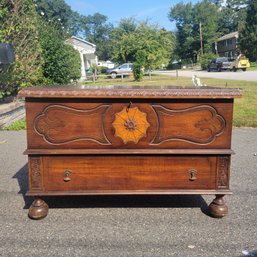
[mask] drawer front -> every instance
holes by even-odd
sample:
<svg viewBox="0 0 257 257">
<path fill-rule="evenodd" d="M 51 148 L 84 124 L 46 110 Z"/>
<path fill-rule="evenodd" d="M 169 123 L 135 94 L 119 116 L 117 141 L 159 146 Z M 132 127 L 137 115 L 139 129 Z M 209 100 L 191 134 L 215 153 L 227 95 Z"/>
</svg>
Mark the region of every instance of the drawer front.
<svg viewBox="0 0 257 257">
<path fill-rule="evenodd" d="M 139 101 L 135 102 L 127 100 L 118 100 L 115 102 L 111 101 L 101 102 L 67 102 L 65 101 L 56 103 L 52 102 L 26 102 L 27 111 L 28 143 L 28 149 L 115 149 L 119 148 L 128 149 L 212 149 L 230 149 L 231 133 L 232 107 L 232 100 L 205 100 L 179 101 L 179 100 L 156 102 Z"/>
<path fill-rule="evenodd" d="M 188 189 L 215 189 L 217 158 L 211 156 L 207 157 L 193 156 L 143 156 L 139 155 L 129 156 L 68 156 L 42 157 L 44 174 L 43 177 L 43 186 L 46 191 L 92 191 L 101 190 L 106 191 L 125 190 L 153 190 Z"/>
</svg>

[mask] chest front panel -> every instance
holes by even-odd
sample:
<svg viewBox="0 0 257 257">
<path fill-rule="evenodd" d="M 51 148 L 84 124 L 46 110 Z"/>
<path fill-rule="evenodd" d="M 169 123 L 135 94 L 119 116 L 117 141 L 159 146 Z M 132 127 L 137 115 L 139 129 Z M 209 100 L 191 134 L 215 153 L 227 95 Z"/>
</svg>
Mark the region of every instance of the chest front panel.
<svg viewBox="0 0 257 257">
<path fill-rule="evenodd" d="M 210 149 L 229 149 L 231 138 L 232 100 L 183 100 L 155 101 L 135 99 L 131 100 L 127 99 L 96 100 L 92 99 L 81 99 L 69 100 L 62 99 L 43 101 L 27 101 L 26 106 L 27 113 L 28 139 L 28 149 L 38 149 L 42 148 L 49 149 L 124 149 L 197 149 L 201 148 Z"/>
</svg>

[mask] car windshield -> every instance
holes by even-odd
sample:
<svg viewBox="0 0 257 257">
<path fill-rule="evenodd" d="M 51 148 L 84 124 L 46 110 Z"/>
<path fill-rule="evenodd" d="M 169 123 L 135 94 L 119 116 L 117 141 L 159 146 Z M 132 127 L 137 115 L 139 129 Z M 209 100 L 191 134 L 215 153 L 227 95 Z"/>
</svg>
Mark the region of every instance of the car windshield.
<svg viewBox="0 0 257 257">
<path fill-rule="evenodd" d="M 124 65 L 121 65 L 117 68 L 124 69 L 125 69 L 129 66 L 126 64 L 122 64 Z"/>
<path fill-rule="evenodd" d="M 217 62 L 225 62 L 229 60 L 226 58 L 217 58 Z"/>
</svg>

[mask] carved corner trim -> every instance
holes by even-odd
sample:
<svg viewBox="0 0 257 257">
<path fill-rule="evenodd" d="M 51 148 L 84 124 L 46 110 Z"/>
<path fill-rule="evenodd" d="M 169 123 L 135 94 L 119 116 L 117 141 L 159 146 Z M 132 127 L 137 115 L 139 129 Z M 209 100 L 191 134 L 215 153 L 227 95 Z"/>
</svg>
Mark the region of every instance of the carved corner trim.
<svg viewBox="0 0 257 257">
<path fill-rule="evenodd" d="M 30 177 L 29 175 L 30 181 L 30 190 L 33 191 L 41 191 L 43 190 L 42 181 L 42 162 L 40 157 L 29 157 L 29 169 Z"/>
<path fill-rule="evenodd" d="M 230 161 L 230 157 L 228 156 L 220 156 L 218 157 L 217 170 L 217 178 L 218 176 L 217 183 L 217 187 L 220 189 L 225 189 L 229 188 L 229 177 Z"/>
</svg>

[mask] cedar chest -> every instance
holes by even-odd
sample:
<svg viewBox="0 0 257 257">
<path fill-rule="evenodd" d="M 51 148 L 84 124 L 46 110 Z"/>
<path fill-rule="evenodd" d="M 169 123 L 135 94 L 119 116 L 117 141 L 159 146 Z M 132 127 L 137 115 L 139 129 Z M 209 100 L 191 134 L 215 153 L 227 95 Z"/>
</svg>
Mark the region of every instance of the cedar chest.
<svg viewBox="0 0 257 257">
<path fill-rule="evenodd" d="M 36 197 L 29 210 L 29 216 L 34 219 L 44 218 L 48 212 L 48 205 L 43 201 L 42 196 L 87 195 L 158 195 L 187 194 L 192 195 L 215 194 L 215 198 L 209 206 L 210 213 L 215 217 L 224 217 L 228 211 L 223 199 L 224 195 L 231 194 L 229 187 L 231 147 L 231 139 L 233 108 L 233 99 L 241 96 L 238 89 L 204 87 L 200 88 L 157 86 L 146 87 L 132 86 L 87 86 L 85 87 L 61 87 L 51 88 L 35 87 L 23 89 L 19 92 L 19 97 L 25 97 L 26 103 L 27 133 L 27 148 L 29 176 L 29 188 L 27 195 Z"/>
</svg>

